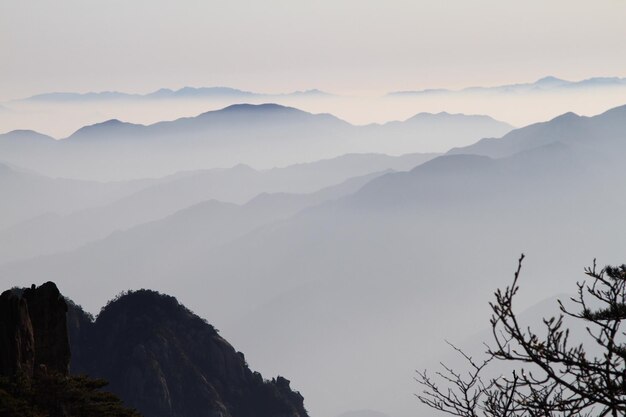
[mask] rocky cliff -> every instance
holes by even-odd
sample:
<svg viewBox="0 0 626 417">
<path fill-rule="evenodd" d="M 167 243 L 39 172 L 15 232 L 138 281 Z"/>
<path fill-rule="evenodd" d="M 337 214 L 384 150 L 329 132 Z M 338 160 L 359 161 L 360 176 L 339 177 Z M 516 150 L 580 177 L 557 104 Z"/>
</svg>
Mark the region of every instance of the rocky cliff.
<svg viewBox="0 0 626 417">
<path fill-rule="evenodd" d="M 49 282 L 37 287 L 33 286 L 24 290 L 10 290 L 3 292 L 0 296 L 0 375 L 11 376 L 20 373 L 28 378 L 32 378 L 34 374 L 40 372 L 67 375 L 69 370 L 70 354 L 66 321 L 67 306 L 59 291 L 54 283 Z"/>
<path fill-rule="evenodd" d="M 32 324 L 28 312 L 28 307 L 25 299 L 11 291 L 5 291 L 0 296 L 0 375 L 8 377 L 18 374 L 23 374 L 32 376 L 34 365 L 34 340 Z"/>
<path fill-rule="evenodd" d="M 301 394 L 291 390 L 289 381 L 281 377 L 268 381 L 249 369 L 242 354 L 238 352 L 209 324 L 178 303 L 175 298 L 150 291 L 142 290 L 123 295 L 106 306 L 94 322 L 78 307 L 70 303 L 69 320 L 71 347 L 73 354 L 71 366 L 72 373 L 82 373 L 109 380 L 110 390 L 147 417 L 307 417 Z"/>
<path fill-rule="evenodd" d="M 0 294 L 0 417 L 140 417 L 135 411 L 122 406 L 121 401 L 113 395 L 99 389 L 106 385 L 105 381 L 92 379 L 85 376 L 78 377 L 69 375 L 70 351 L 66 319 L 68 306 L 54 283 L 49 282 L 39 287 L 9 290 Z"/>
</svg>

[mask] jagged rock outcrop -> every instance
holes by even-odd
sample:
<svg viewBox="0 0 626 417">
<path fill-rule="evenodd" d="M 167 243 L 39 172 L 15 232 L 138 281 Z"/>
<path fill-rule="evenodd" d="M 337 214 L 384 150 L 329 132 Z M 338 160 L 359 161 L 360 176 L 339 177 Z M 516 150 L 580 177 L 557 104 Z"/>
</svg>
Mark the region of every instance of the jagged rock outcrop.
<svg viewBox="0 0 626 417">
<path fill-rule="evenodd" d="M 13 376 L 19 373 L 31 379 L 35 372 L 52 372 L 67 375 L 69 371 L 70 354 L 66 320 L 67 306 L 56 285 L 50 281 L 38 287 L 33 286 L 24 290 L 10 290 L 3 292 L 0 296 L 0 374 L 6 376 Z"/>
<path fill-rule="evenodd" d="M 108 390 L 120 397 L 128 405 L 136 408 L 146 417 L 306 417 L 302 395 L 291 390 L 289 381 L 281 376 L 268 382 L 247 367 L 244 356 L 223 339 L 213 327 L 178 303 L 175 298 L 146 290 L 126 294 L 106 306 L 95 321 L 78 306 L 64 300 L 54 283 L 49 282 L 39 287 L 9 290 L 0 295 L 0 376 L 9 377 L 9 384 L 0 383 L 0 415 L 69 417 L 78 416 L 138 416 L 133 410 L 124 408 L 115 396 L 100 391 L 106 382 L 69 374 L 70 357 L 73 373 L 110 380 Z"/>
<path fill-rule="evenodd" d="M 76 377 L 69 375 L 70 352 L 66 319 L 68 306 L 54 283 L 48 282 L 39 287 L 33 286 L 27 289 L 14 289 L 3 292 L 0 296 L 0 377 L 0 417 L 140 417 L 136 411 L 124 407 L 119 399 L 110 393 L 99 390 L 106 385 L 106 381 L 92 379 L 85 376 Z"/>
<path fill-rule="evenodd" d="M 68 308 L 65 300 L 54 283 L 48 282 L 38 287 L 33 286 L 24 291 L 22 296 L 27 302 L 29 315 L 33 328 L 34 342 L 35 346 L 34 355 L 35 372 L 40 371 L 58 373 L 65 376 L 69 373 L 70 351 L 66 318 Z"/>
<path fill-rule="evenodd" d="M 27 302 L 19 295 L 9 290 L 4 292 L 0 296 L 0 375 L 8 377 L 20 374 L 32 377 L 34 364 L 34 340 L 32 323 L 29 316 Z"/>
<path fill-rule="evenodd" d="M 110 381 L 110 390 L 147 417 L 306 417 L 302 395 L 291 390 L 289 381 L 281 377 L 266 382 L 260 374 L 249 369 L 242 354 L 238 352 L 209 324 L 178 303 L 175 298 L 150 291 L 142 290 L 124 295 L 106 306 L 95 321 L 91 321 L 79 307 L 70 304 L 69 320 L 72 352 L 80 352 L 72 357 L 71 373 L 84 373 Z"/>
</svg>

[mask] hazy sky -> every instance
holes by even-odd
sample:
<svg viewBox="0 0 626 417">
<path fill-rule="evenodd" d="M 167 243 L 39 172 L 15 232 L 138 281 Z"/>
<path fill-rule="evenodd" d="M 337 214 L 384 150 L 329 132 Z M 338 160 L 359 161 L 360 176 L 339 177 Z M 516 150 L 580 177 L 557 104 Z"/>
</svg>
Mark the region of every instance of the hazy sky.
<svg viewBox="0 0 626 417">
<path fill-rule="evenodd" d="M 517 1 L 491 0 L 425 0 L 421 1 L 325 0 L 308 1 L 284 0 L 247 1 L 227 0 L 1 0 L 0 5 L 0 101 L 42 92 L 57 91 L 121 90 L 133 92 L 145 92 L 162 87 L 203 86 L 224 85 L 259 91 L 272 92 L 317 88 L 338 92 L 370 92 L 444 86 L 457 87 L 479 84 L 486 85 L 533 80 L 549 74 L 570 79 L 579 79 L 591 76 L 626 76 L 626 55 L 623 50 L 626 37 L 626 0 L 535 0 Z"/>
</svg>

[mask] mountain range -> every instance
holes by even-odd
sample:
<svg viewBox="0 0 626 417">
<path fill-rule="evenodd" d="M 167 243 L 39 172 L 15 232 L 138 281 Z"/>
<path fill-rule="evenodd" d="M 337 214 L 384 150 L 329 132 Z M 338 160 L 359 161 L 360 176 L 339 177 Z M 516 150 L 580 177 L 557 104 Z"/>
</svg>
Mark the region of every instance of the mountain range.
<svg viewBox="0 0 626 417">
<path fill-rule="evenodd" d="M 249 352 L 248 361 L 261 371 L 289 375 L 298 380 L 298 388 L 306 392 L 310 411 L 333 416 L 349 410 L 371 409 L 395 416 L 414 415 L 412 368 L 422 368 L 420 360 L 440 350 L 443 337 L 463 337 L 480 328 L 488 311 L 489 293 L 509 279 L 520 251 L 527 251 L 527 279 L 521 284 L 544 297 L 559 292 L 598 252 L 610 262 L 621 257 L 626 229 L 618 220 L 626 207 L 626 198 L 615 190 L 624 189 L 626 174 L 623 162 L 626 107 L 620 107 L 590 118 L 571 114 L 518 129 L 498 139 L 483 141 L 465 150 L 458 149 L 418 165 L 410 171 L 383 173 L 338 198 L 288 211 L 293 198 L 270 197 L 269 212 L 286 214 L 264 219 L 249 229 L 220 240 L 221 225 L 228 231 L 253 219 L 251 209 L 208 202 L 67 252 L 0 266 L 0 278 L 26 284 L 42 275 L 61 282 L 93 312 L 119 287 L 150 288 L 175 295 L 200 314 L 222 324 L 222 334 Z"/>
<path fill-rule="evenodd" d="M 388 96 L 394 97 L 432 95 L 441 95 L 479 93 L 512 94 L 531 93 L 559 92 L 563 92 L 587 89 L 595 89 L 621 87 L 626 86 L 626 78 L 614 77 L 595 77 L 578 81 L 570 81 L 551 76 L 546 76 L 534 82 L 528 83 L 520 83 L 489 87 L 477 86 L 464 88 L 460 90 L 440 89 L 430 89 L 410 91 L 400 91 L 388 93 Z"/>
<path fill-rule="evenodd" d="M 272 104 L 253 105 L 243 104 L 204 113 L 198 116 L 157 123 L 145 126 L 113 120 L 81 128 L 67 138 L 58 140 L 29 131 L 11 132 L 0 136 L 0 154 L 4 161 L 51 176 L 99 180 L 117 180 L 164 176 L 178 171 L 231 166 L 243 163 L 259 168 L 282 166 L 336 157 L 348 153 L 383 153 L 396 155 L 410 153 L 429 147 L 437 152 L 446 151 L 452 147 L 470 144 L 483 137 L 497 137 L 511 130 L 510 126 L 485 116 L 469 116 L 458 114 L 421 114 L 402 122 L 393 122 L 382 125 L 355 126 L 328 114 L 312 114 L 289 107 Z"/>
<path fill-rule="evenodd" d="M 596 77 L 575 81 L 549 76 L 534 81 L 491 86 L 483 85 L 459 89 L 443 88 L 410 89 L 388 93 L 353 94 L 333 95 L 316 89 L 283 94 L 265 94 L 226 87 L 185 87 L 177 89 L 162 88 L 147 94 L 137 94 L 117 91 L 101 92 L 65 92 L 38 94 L 29 98 L 0 103 L 0 132 L 6 132 L 18 129 L 29 129 L 48 134 L 56 138 L 67 137 L 80 128 L 114 119 L 147 125 L 215 110 L 242 103 L 261 104 L 270 102 L 301 109 L 313 113 L 330 113 L 355 125 L 360 125 L 408 118 L 419 112 L 437 113 L 443 111 L 452 113 L 489 115 L 494 118 L 518 126 L 550 119 L 569 110 L 586 115 L 593 115 L 623 103 L 625 83 L 623 77 Z M 405 152 L 443 152 L 449 150 L 443 146 L 436 148 L 438 141 L 423 140 L 422 146 Z M 465 143 L 453 143 L 447 147 L 470 145 L 469 141 Z M 500 137 L 504 132 L 496 134 L 484 134 L 483 137 Z M 391 152 L 371 149 L 367 152 Z M 243 162 L 256 166 L 249 161 L 236 161 Z"/>
<path fill-rule="evenodd" d="M 332 97 L 336 95 L 316 89 L 312 89 L 287 93 L 270 94 L 247 91 L 229 87 L 187 87 L 176 89 L 163 88 L 146 94 L 129 93 L 114 91 L 92 92 L 81 93 L 71 92 L 56 92 L 39 94 L 25 98 L 18 101 L 49 102 L 54 102 L 126 100 L 182 99 L 238 98 L 236 99 L 295 97 L 309 96 L 314 97 Z M 434 94 L 475 93 L 537 93 L 550 91 L 620 87 L 626 86 L 626 78 L 618 77 L 593 77 L 576 81 L 567 80 L 552 76 L 545 76 L 533 82 L 509 84 L 494 86 L 472 86 L 457 90 L 442 88 L 434 88 L 419 90 L 397 91 L 388 93 L 387 96 L 425 95 Z"/>
<path fill-rule="evenodd" d="M 52 178 L 5 163 L 0 163 L 0 186 L 3 196 L 3 201 L 0 207 L 0 230 L 16 224 L 47 212 L 65 214 L 89 207 L 107 204 L 136 192 L 152 182 L 148 180 L 144 180 L 106 183 L 58 178 Z"/>
<path fill-rule="evenodd" d="M 317 89 L 313 89 L 288 93 L 269 94 L 246 91 L 228 87 L 184 87 L 176 90 L 166 88 L 162 88 L 153 92 L 145 94 L 136 94 L 113 91 L 79 93 L 71 92 L 56 92 L 39 94 L 19 100 L 29 102 L 86 102 L 120 100 L 145 100 L 208 99 L 237 98 L 235 99 L 293 97 L 311 96 L 316 98 L 334 96 L 331 94 Z"/>
<path fill-rule="evenodd" d="M 9 171 L 0 176 L 0 180 L 4 185 L 6 204 L 0 207 L 4 228 L 0 228 L 0 263 L 74 249 L 88 242 L 106 237 L 111 233 L 156 220 L 205 201 L 214 200 L 214 204 L 234 207 L 233 203 L 242 204 L 261 194 L 273 193 L 271 197 L 257 198 L 256 203 L 247 206 L 259 207 L 259 200 L 267 202 L 274 198 L 293 201 L 284 208 L 291 212 L 296 207 L 300 207 L 354 191 L 377 173 L 389 170 L 407 170 L 436 156 L 436 154 L 412 154 L 396 157 L 373 154 L 352 154 L 329 160 L 261 171 L 242 165 L 231 168 L 185 172 L 155 180 L 132 181 L 128 183 L 102 183 L 85 181 L 55 180 L 33 174 L 27 175 L 18 171 Z M 285 211 L 278 208 L 273 215 L 279 216 Z"/>
<path fill-rule="evenodd" d="M 592 117 L 569 114 L 515 130 L 497 139 L 486 139 L 437 157 L 410 161 L 416 165 L 401 172 L 366 172 L 338 187 L 312 193 L 266 194 L 241 205 L 208 200 L 104 237 L 65 252 L 0 265 L 0 278 L 25 286 L 42 276 L 60 282 L 72 298 L 79 298 L 88 311 L 96 311 L 121 288 L 151 288 L 173 295 L 203 316 L 220 324 L 221 334 L 248 353 L 247 361 L 265 374 L 288 374 L 307 395 L 307 407 L 313 414 L 336 415 L 357 409 L 377 410 L 393 417 L 415 415 L 413 371 L 441 349 L 443 338 L 463 338 L 479 330 L 487 318 L 490 293 L 509 280 L 520 252 L 527 253 L 520 307 L 563 291 L 596 254 L 601 254 L 600 262 L 616 262 L 625 246 L 626 227 L 619 220 L 626 207 L 626 197 L 617 191 L 625 188 L 626 171 L 621 157 L 625 150 L 626 105 Z M 311 164 L 298 167 L 305 172 L 323 172 L 322 165 Z M 194 174 L 183 173 L 168 181 L 193 181 Z M 340 159 L 323 163 L 351 166 Z M 240 189 L 251 179 L 238 180 Z M 94 142 L 108 142 L 103 138 L 91 137 Z M 240 166 L 236 171 L 248 172 L 253 170 Z M 286 177 L 295 176 L 295 166 Z"/>
</svg>

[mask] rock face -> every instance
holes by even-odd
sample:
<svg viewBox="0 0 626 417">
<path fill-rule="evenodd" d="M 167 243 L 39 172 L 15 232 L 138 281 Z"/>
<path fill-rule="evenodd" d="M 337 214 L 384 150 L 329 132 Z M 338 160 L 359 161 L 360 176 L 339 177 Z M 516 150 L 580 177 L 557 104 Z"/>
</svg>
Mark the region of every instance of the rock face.
<svg viewBox="0 0 626 417">
<path fill-rule="evenodd" d="M 34 340 L 32 324 L 28 312 L 28 307 L 26 301 L 19 295 L 9 290 L 4 292 L 0 296 L 0 375 L 9 377 L 18 374 L 22 374 L 32 376 L 34 364 Z"/>
<path fill-rule="evenodd" d="M 70 304 L 69 316 L 71 348 L 74 353 L 71 365 L 72 373 L 85 373 L 93 377 L 104 378 L 110 382 L 109 389 L 146 417 L 306 417 L 302 395 L 291 390 L 288 380 L 281 377 L 266 382 L 260 374 L 249 369 L 243 356 L 221 337 L 213 327 L 178 303 L 175 298 L 150 291 L 142 290 L 122 296 L 105 307 L 93 323 L 79 307 Z"/>
<path fill-rule="evenodd" d="M 3 292 L 0 296 L 0 377 L 0 416 L 14 417 L 141 417 L 136 411 L 123 406 L 121 401 L 112 394 L 100 389 L 106 385 L 106 381 L 92 379 L 85 376 L 73 376 L 69 374 L 70 350 L 66 318 L 68 309 L 67 304 L 54 283 L 48 282 L 39 287 L 32 286 L 28 289 L 14 289 Z"/>
<path fill-rule="evenodd" d="M 23 291 L 23 297 L 27 302 L 29 314 L 33 328 L 35 347 L 35 371 L 45 368 L 46 372 L 53 372 L 65 375 L 69 374 L 70 350 L 66 318 L 68 309 L 67 304 L 54 283 L 48 282 L 38 287 L 32 287 Z"/>
<path fill-rule="evenodd" d="M 63 417 L 78 415 L 137 416 L 133 410 L 123 409 L 116 398 L 96 390 L 104 383 L 69 375 L 70 359 L 73 373 L 110 380 L 109 390 L 147 417 L 307 417 L 301 394 L 291 391 L 289 380 L 281 377 L 268 381 L 249 369 L 243 356 L 221 337 L 213 327 L 181 305 L 172 297 L 145 290 L 126 294 L 106 306 L 95 321 L 79 307 L 65 301 L 54 283 L 49 282 L 39 287 L 6 291 L 0 295 L 0 376 L 12 378 L 24 376 L 29 383 L 17 390 L 9 386 L 0 386 L 0 397 L 12 399 L 15 410 L 41 409 L 53 416 Z M 0 403 L 0 416 L 7 409 Z"/>
<path fill-rule="evenodd" d="M 33 286 L 24 290 L 10 290 L 3 292 L 0 296 L 0 374 L 4 376 L 13 376 L 19 373 L 31 379 L 35 373 L 55 373 L 67 376 L 69 370 L 70 354 L 66 321 L 67 305 L 54 283 L 48 282 L 39 287 Z"/>
</svg>

